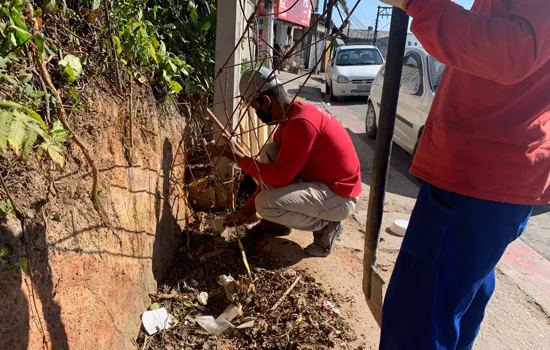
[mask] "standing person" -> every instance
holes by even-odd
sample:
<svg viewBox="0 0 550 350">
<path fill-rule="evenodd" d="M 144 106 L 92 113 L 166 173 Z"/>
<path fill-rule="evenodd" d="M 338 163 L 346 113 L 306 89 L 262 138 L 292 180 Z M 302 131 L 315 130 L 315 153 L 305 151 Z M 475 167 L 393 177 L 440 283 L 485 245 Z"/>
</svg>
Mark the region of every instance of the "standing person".
<svg viewBox="0 0 550 350">
<path fill-rule="evenodd" d="M 412 174 L 424 180 L 388 288 L 383 310 L 380 349 L 389 350 L 471 349 L 483 319 L 486 306 L 495 289 L 495 267 L 508 245 L 523 234 L 534 204 L 550 203 L 550 0 L 476 0 L 471 12 L 449 0 L 381 0 L 388 4 L 405 9 L 412 20 L 411 30 L 429 53 L 446 66 L 417 150 L 411 170 Z"/>
<path fill-rule="evenodd" d="M 247 223 L 258 212 L 263 220 L 246 233 L 249 247 L 258 252 L 266 242 L 266 237 L 270 235 L 283 236 L 290 234 L 292 228 L 313 232 L 313 242 L 305 249 L 308 254 L 319 257 L 325 257 L 331 253 L 337 239 L 343 231 L 343 221 L 352 214 L 362 189 L 360 163 L 351 139 L 345 129 L 337 119 L 313 105 L 291 99 L 269 69 L 263 67 L 256 71 L 251 69 L 243 73 L 240 82 L 240 91 L 263 123 L 278 126 L 272 142 L 266 144 L 258 162 L 234 149 L 230 140 L 226 140 L 232 147 L 219 146 L 209 143 L 209 150 L 213 156 L 223 156 L 236 161 L 243 170 L 260 183 L 255 194 L 249 199 L 244 208 L 227 217 L 225 223 L 229 225 Z"/>
</svg>

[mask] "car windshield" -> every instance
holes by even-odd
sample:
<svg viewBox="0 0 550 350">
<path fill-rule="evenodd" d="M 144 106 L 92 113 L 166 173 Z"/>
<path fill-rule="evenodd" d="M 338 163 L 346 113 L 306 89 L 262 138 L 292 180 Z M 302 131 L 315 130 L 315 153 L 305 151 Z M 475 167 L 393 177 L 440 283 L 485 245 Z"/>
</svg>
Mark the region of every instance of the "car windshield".
<svg viewBox="0 0 550 350">
<path fill-rule="evenodd" d="M 338 53 L 335 64 L 338 66 L 371 65 L 383 65 L 383 60 L 378 50 L 373 48 L 363 48 L 361 49 L 350 49 L 342 50 Z"/>
<path fill-rule="evenodd" d="M 436 60 L 433 56 L 428 56 L 427 62 L 429 79 L 431 88 L 434 92 L 436 91 L 441 79 L 445 66 L 445 65 Z"/>
</svg>

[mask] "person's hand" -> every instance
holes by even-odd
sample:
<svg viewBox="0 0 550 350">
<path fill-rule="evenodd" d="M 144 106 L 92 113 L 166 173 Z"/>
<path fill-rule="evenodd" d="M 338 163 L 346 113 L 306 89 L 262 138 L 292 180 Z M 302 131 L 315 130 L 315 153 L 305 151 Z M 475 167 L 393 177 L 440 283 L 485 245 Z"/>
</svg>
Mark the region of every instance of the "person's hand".
<svg viewBox="0 0 550 350">
<path fill-rule="evenodd" d="M 221 137 L 220 142 L 216 143 L 215 141 L 212 141 L 207 144 L 207 149 L 211 156 L 216 157 L 224 157 L 240 162 L 245 155 L 238 151 L 236 148 L 233 140 L 224 134 L 222 134 Z"/>
<path fill-rule="evenodd" d="M 245 207 L 235 212 L 233 216 L 233 214 L 228 214 L 224 220 L 224 226 L 231 227 L 238 226 L 253 222 L 257 219 L 256 212 L 245 206 Z"/>
</svg>

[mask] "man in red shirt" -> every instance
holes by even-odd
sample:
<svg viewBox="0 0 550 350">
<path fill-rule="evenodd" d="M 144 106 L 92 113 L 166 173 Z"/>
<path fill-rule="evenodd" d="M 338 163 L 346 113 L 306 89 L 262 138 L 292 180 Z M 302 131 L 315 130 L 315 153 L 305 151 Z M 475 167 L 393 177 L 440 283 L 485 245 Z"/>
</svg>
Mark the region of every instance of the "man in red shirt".
<svg viewBox="0 0 550 350">
<path fill-rule="evenodd" d="M 495 289 L 495 267 L 509 244 L 521 235 L 529 219 L 533 205 L 550 203 L 550 0 L 476 0 L 470 12 L 450 0 L 381 0 L 388 4 L 405 9 L 412 20 L 411 30 L 429 53 L 446 65 L 410 173 L 424 180 L 387 290 L 382 317 L 381 349 L 471 349 L 480 328 L 486 306 Z"/>
<path fill-rule="evenodd" d="M 235 216 L 229 215 L 226 219 L 227 225 L 246 223 L 257 211 L 264 219 L 247 233 L 247 237 L 260 238 L 266 234 L 279 235 L 288 235 L 291 228 L 314 232 L 314 242 L 306 248 L 306 252 L 314 256 L 327 256 L 332 251 L 336 240 L 343 230 L 343 221 L 353 213 L 357 202 L 356 198 L 362 190 L 359 160 L 350 137 L 342 125 L 333 116 L 310 104 L 292 100 L 269 69 L 263 67 L 258 70 L 249 70 L 243 73 L 240 83 L 241 95 L 250 102 L 262 123 L 278 125 L 272 142 L 266 144 L 258 162 L 239 152 L 233 147 L 224 147 L 210 144 L 209 149 L 214 156 L 223 156 L 235 160 L 244 171 L 258 181 L 259 185 L 255 194 L 249 199 L 244 208 L 238 211 Z M 253 240 L 256 245 L 261 245 L 265 240 Z"/>
</svg>

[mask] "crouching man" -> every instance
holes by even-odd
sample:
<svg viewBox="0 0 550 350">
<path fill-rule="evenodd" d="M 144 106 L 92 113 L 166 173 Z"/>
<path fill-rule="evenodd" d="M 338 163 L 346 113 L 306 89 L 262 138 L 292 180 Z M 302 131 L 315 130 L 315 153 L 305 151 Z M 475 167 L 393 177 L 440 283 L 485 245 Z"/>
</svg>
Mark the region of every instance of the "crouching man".
<svg viewBox="0 0 550 350">
<path fill-rule="evenodd" d="M 278 126 L 272 141 L 264 146 L 258 162 L 237 151 L 229 139 L 230 148 L 209 143 L 209 149 L 213 156 L 223 156 L 236 161 L 242 169 L 260 184 L 244 208 L 226 218 L 226 225 L 247 223 L 257 212 L 263 220 L 247 232 L 247 239 L 261 246 L 265 235 L 284 236 L 290 234 L 291 229 L 313 232 L 314 241 L 305 250 L 311 256 L 326 257 L 332 252 L 335 242 L 343 230 L 343 221 L 353 213 L 357 202 L 356 198 L 362 190 L 359 160 L 350 137 L 339 121 L 329 114 L 310 104 L 292 100 L 269 69 L 263 67 L 258 70 L 249 70 L 243 73 L 240 82 L 240 94 L 249 101 L 262 123 Z"/>
</svg>

